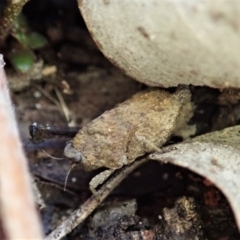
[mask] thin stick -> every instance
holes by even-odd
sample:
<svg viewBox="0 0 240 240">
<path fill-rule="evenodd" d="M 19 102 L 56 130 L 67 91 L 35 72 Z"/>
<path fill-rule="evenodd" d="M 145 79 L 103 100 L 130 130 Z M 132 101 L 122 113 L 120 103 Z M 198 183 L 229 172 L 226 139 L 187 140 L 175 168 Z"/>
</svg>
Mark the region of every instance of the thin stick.
<svg viewBox="0 0 240 240">
<path fill-rule="evenodd" d="M 59 110 L 63 115 L 64 116 L 65 116 L 62 110 L 62 107 L 60 103 L 45 90 L 42 88 L 37 86 L 36 88 L 44 95 L 57 106 Z"/>
<path fill-rule="evenodd" d="M 97 191 L 98 199 L 94 196 L 92 196 L 83 204 L 76 210 L 72 213 L 68 219 L 64 221 L 51 233 L 44 239 L 47 240 L 58 240 L 62 238 L 72 231 L 72 230 L 86 219 L 101 203 L 111 192 L 115 187 L 119 185 L 122 180 L 131 173 L 131 172 L 142 164 L 148 161 L 148 158 L 143 158 L 138 161 L 135 161 L 134 163 L 123 168 L 114 174 L 112 178 L 105 183 L 101 188 L 101 189 Z"/>
<path fill-rule="evenodd" d="M 53 97 L 46 91 L 42 88 L 41 87 L 37 87 L 37 89 L 51 101 L 57 106 L 61 114 L 66 118 L 67 122 L 69 122 L 70 118 L 70 112 L 60 92 L 55 87 L 54 89 L 56 94 L 58 98 L 58 100 L 57 100 Z"/>
<path fill-rule="evenodd" d="M 70 117 L 71 115 L 68 107 L 67 106 L 65 101 L 60 91 L 56 88 L 54 88 L 56 94 L 60 103 L 62 110 L 63 113 L 67 121 L 68 122 L 69 122 L 71 117 Z"/>
</svg>

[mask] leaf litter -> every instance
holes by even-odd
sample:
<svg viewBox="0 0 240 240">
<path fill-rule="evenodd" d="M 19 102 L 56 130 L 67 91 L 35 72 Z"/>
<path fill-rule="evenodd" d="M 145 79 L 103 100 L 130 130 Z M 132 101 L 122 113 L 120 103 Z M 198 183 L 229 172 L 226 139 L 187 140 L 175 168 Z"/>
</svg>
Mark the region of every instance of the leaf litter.
<svg viewBox="0 0 240 240">
<path fill-rule="evenodd" d="M 58 79 L 55 79 L 55 73 L 50 79 L 43 79 L 35 84 L 41 87 L 52 94 L 56 85 L 60 89 L 61 80 L 67 81 L 72 90 L 72 95 L 65 95 L 64 98 L 69 108 L 74 114 L 73 118 L 78 126 L 82 127 L 98 116 L 104 111 L 113 108 L 115 104 L 119 103 L 125 100 L 133 94 L 144 88 L 139 84 L 131 80 L 115 69 L 101 56 L 92 42 L 93 50 L 83 45 L 84 39 L 90 39 L 86 30 L 82 30 L 80 34 L 74 34 L 74 42 L 69 38 L 69 32 L 78 33 L 77 29 L 71 28 L 72 31 L 65 31 L 61 25 L 59 28 L 49 26 L 49 20 L 45 28 L 55 31 L 64 31 L 62 38 L 69 40 L 68 45 L 73 46 L 75 50 L 84 50 L 87 56 L 96 56 L 98 60 L 94 63 L 89 60 L 83 63 L 78 51 L 72 51 L 69 55 L 72 59 L 69 61 L 65 52 L 60 50 L 60 57 L 53 61 L 49 59 L 56 54 L 51 48 L 41 52 L 45 62 L 51 65 L 56 65 Z M 51 194 L 51 202 L 47 201 L 47 206 L 71 206 L 73 209 L 80 205 L 87 196 L 86 192 L 88 188 L 86 178 L 84 179 L 87 173 L 77 168 L 72 174 L 69 183 L 69 191 L 74 190 L 74 196 L 69 194 L 66 201 L 67 192 L 63 192 L 62 187 L 69 165 L 64 162 L 58 163 L 52 160 L 40 158 L 35 147 L 31 146 L 31 154 L 28 154 L 32 171 L 49 187 L 48 192 L 43 192 L 43 198 Z M 236 125 L 239 119 L 238 100 L 226 99 L 223 95 L 223 99 L 218 103 L 210 101 L 212 97 L 216 99 L 215 95 L 218 90 L 214 89 L 201 88 L 193 87 L 194 98 L 199 89 L 203 91 L 197 98 L 198 100 L 203 99 L 194 112 L 207 112 L 209 115 L 201 114 L 202 122 L 196 128 L 197 134 L 209 132 L 214 129 L 218 130 L 231 125 Z M 58 109 L 43 96 L 34 99 L 33 94 L 36 90 L 32 83 L 28 82 L 28 91 L 23 91 L 13 96 L 16 109 L 21 127 L 28 126 L 34 121 L 40 121 L 40 123 L 53 123 L 58 126 L 62 125 L 66 126 L 66 121 L 60 114 Z M 156 199 L 162 201 L 165 199 L 165 204 L 162 208 L 166 208 L 166 203 L 171 197 L 170 189 L 166 187 L 165 183 L 162 179 L 166 174 L 162 172 L 154 176 L 152 170 L 146 179 L 141 179 L 142 172 L 147 170 L 147 166 L 144 165 L 141 172 L 136 171 L 124 185 L 131 187 L 131 181 L 140 176 L 140 180 L 139 184 L 135 184 L 129 191 L 131 193 L 137 189 L 142 194 L 146 190 L 145 183 L 154 177 L 154 181 L 150 186 L 161 196 Z M 204 149 L 216 147 L 221 143 L 217 142 L 212 144 L 210 139 L 210 143 L 200 142 L 197 143 L 187 142 L 163 148 L 164 154 L 155 153 L 159 156 L 166 156 L 172 152 L 177 151 L 181 153 L 180 148 L 186 144 L 191 148 L 194 144 L 205 145 Z M 207 171 L 203 170 L 200 174 L 201 168 L 196 152 L 194 152 L 188 164 L 184 163 L 183 158 L 181 163 L 172 163 L 188 168 L 211 180 Z M 184 169 L 176 168 L 176 174 L 169 177 L 171 181 L 179 174 L 174 183 L 177 187 Z M 113 193 L 121 196 L 126 192 L 126 188 L 120 187 Z M 156 206 L 154 207 L 148 199 L 147 203 L 148 207 L 148 212 L 152 207 L 155 212 L 161 212 Z M 24 134 L 23 139 L 23 144 L 28 152 L 30 148 Z M 207 162 L 213 171 L 221 171 L 209 161 Z M 138 201 L 138 212 L 142 210 L 138 195 L 133 195 Z M 53 185 L 58 185 L 60 195 L 56 195 Z M 54 155 L 54 147 L 48 145 L 47 150 Z M 228 149 L 229 156 L 235 156 L 230 147 L 222 150 Z M 155 169 L 166 169 L 164 165 L 155 165 Z M 71 62 L 77 65 L 77 70 L 69 67 Z M 223 110 L 222 119 L 215 109 Z M 224 191 L 231 191 L 227 189 L 222 189 L 219 185 L 212 181 L 229 197 Z M 65 45 L 59 39 L 60 48 L 63 49 Z M 164 187 L 157 191 L 156 185 L 163 185 Z M 220 164 L 219 159 L 215 159 L 213 163 Z M 162 231 L 158 231 L 154 236 L 160 236 Z M 219 105 L 227 102 L 228 106 L 223 107 Z M 57 214 L 58 222 L 61 217 L 57 210 Z M 49 229 L 54 229 L 56 225 L 48 226 Z M 22 81 L 14 81 L 14 83 L 22 84 Z M 229 169 L 229 178 L 231 178 L 232 173 Z M 76 63 L 72 61 L 73 58 L 79 61 Z M 192 160 L 193 168 L 189 167 Z M 234 118 L 232 113 L 234 108 L 235 113 Z M 171 206 L 178 204 L 174 201 Z M 180 191 L 180 195 L 184 194 L 184 191 Z M 73 16 L 73 11 L 70 11 L 70 15 Z M 70 24 L 67 24 L 67 29 L 69 29 Z M 173 150 L 172 147 L 180 146 Z M 62 153 L 57 152 L 59 157 Z M 188 182 L 195 182 L 192 179 Z M 89 44 L 91 40 L 86 40 Z M 161 195 L 165 192 L 166 190 L 166 195 Z M 148 191 L 147 196 L 151 195 Z M 128 193 L 127 197 L 132 196 Z M 228 234 L 224 233 L 221 237 Z M 69 238 L 73 239 L 72 234 Z M 14 88 L 19 90 L 23 88 Z M 168 144 L 172 142 L 171 138 Z M 96 205 L 100 204 L 96 201 Z M 130 165 L 125 168 L 130 168 Z M 233 163 L 231 166 L 235 167 Z M 182 201 L 186 203 L 189 201 Z"/>
<path fill-rule="evenodd" d="M 189 140 L 179 144 L 169 146 L 164 148 L 163 153 L 154 153 L 150 155 L 150 159 L 157 160 L 162 162 L 175 164 L 191 170 L 207 178 L 219 188 L 225 195 L 227 197 L 232 208 L 237 222 L 238 227 L 240 230 L 240 157 L 240 126 L 233 126 L 220 131 L 217 131 L 196 137 L 189 141 Z"/>
</svg>

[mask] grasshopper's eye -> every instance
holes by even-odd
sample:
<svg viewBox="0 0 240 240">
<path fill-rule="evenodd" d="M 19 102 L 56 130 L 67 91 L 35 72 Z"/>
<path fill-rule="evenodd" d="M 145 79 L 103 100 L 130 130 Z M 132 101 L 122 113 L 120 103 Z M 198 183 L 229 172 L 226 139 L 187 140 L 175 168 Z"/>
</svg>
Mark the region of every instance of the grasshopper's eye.
<svg viewBox="0 0 240 240">
<path fill-rule="evenodd" d="M 81 153 L 79 151 L 74 157 L 74 159 L 73 159 L 75 163 L 77 163 L 81 162 L 83 158 Z"/>
<path fill-rule="evenodd" d="M 83 156 L 78 150 L 74 148 L 71 142 L 68 142 L 64 150 L 64 155 L 68 158 L 75 163 L 79 163 L 83 160 Z"/>
</svg>

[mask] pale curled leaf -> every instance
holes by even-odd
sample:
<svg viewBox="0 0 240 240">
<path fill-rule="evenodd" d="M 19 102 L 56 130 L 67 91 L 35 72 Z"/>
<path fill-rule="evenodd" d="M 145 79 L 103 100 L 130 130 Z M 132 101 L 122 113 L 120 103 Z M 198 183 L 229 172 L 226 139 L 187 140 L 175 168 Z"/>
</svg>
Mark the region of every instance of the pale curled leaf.
<svg viewBox="0 0 240 240">
<path fill-rule="evenodd" d="M 110 61 L 123 70 L 128 75 L 135 79 L 148 85 L 166 87 L 182 84 L 205 85 L 219 88 L 228 86 L 235 87 L 240 87 L 240 59 L 237 52 L 240 48 L 240 33 L 239 29 L 240 17 L 240 1 L 232 0 L 222 0 L 218 1 L 210 0 L 205 1 L 199 0 L 140 0 L 136 1 L 122 0 L 100 1 L 78 0 L 79 7 L 87 26 L 99 48 Z"/>
<path fill-rule="evenodd" d="M 207 178 L 215 184 L 226 196 L 234 212 L 238 227 L 240 228 L 240 126 L 234 126 L 223 130 L 203 135 L 195 138 L 190 141 L 182 142 L 184 143 L 169 146 L 165 148 L 162 154 L 156 153 L 150 155 L 150 159 L 152 159 L 175 164 L 189 169 Z"/>
</svg>

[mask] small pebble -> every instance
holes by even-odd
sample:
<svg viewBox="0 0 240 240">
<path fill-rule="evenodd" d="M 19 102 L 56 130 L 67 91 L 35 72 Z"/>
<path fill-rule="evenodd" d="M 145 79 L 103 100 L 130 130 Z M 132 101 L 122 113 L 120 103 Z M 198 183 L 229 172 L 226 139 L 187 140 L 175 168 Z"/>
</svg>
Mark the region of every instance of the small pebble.
<svg viewBox="0 0 240 240">
<path fill-rule="evenodd" d="M 33 96 L 36 98 L 40 98 L 42 94 L 40 93 L 42 92 L 36 91 L 33 93 Z"/>
</svg>

